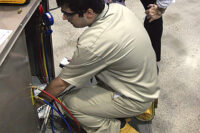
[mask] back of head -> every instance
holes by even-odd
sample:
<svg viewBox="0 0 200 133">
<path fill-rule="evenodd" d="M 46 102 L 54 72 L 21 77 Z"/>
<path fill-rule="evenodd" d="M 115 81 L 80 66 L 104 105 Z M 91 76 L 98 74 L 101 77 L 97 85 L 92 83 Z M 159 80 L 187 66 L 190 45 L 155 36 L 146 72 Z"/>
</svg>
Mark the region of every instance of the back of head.
<svg viewBox="0 0 200 133">
<path fill-rule="evenodd" d="M 77 12 L 80 16 L 83 16 L 83 12 L 84 14 L 90 7 L 95 13 L 100 14 L 102 12 L 105 6 L 105 1 L 103 0 L 55 0 L 57 1 L 57 5 L 60 7 L 65 6 L 69 7 L 73 12 Z"/>
</svg>

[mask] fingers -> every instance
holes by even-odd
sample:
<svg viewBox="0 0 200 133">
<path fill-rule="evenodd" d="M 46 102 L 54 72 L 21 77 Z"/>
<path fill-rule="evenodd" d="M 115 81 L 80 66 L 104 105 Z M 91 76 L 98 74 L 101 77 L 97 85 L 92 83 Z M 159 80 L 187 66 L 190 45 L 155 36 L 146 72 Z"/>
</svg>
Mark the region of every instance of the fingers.
<svg viewBox="0 0 200 133">
<path fill-rule="evenodd" d="M 44 106 L 44 102 L 39 99 L 35 98 L 34 97 L 35 103 L 36 108 L 38 108 L 42 106 L 43 104 Z"/>
<path fill-rule="evenodd" d="M 155 20 L 150 16 L 148 14 L 146 17 L 149 23 L 150 23 Z"/>
<path fill-rule="evenodd" d="M 150 23 L 156 19 L 150 18 L 148 22 Z"/>
<path fill-rule="evenodd" d="M 147 16 L 148 22 L 151 22 L 160 18 L 162 16 L 156 15 L 152 16 Z"/>
<path fill-rule="evenodd" d="M 145 13 L 146 15 L 149 14 L 149 10 L 146 10 Z"/>
<path fill-rule="evenodd" d="M 155 4 L 150 4 L 146 7 L 151 8 L 155 6 Z"/>
<path fill-rule="evenodd" d="M 160 18 L 162 15 L 163 14 L 160 14 L 158 10 L 158 6 L 155 4 L 149 4 L 148 7 L 149 9 L 146 10 L 145 13 L 147 16 L 147 20 L 148 18 L 149 22 L 151 22 L 155 20 Z"/>
<path fill-rule="evenodd" d="M 148 20 L 151 19 L 151 16 L 148 15 L 146 16 Z"/>
<path fill-rule="evenodd" d="M 73 59 L 69 57 L 67 58 L 69 62 Z"/>
<path fill-rule="evenodd" d="M 146 7 L 151 8 L 153 8 L 157 9 L 159 7 L 155 4 L 150 4 Z"/>
</svg>

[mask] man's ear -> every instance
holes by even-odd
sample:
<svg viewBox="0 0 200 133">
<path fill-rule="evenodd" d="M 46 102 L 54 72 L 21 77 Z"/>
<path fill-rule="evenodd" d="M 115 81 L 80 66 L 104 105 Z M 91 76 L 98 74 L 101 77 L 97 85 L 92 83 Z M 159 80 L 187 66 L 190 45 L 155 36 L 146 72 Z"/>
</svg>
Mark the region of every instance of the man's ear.
<svg viewBox="0 0 200 133">
<path fill-rule="evenodd" d="M 90 7 L 84 14 L 86 18 L 87 17 L 89 19 L 93 18 L 97 15 L 96 14 Z"/>
</svg>

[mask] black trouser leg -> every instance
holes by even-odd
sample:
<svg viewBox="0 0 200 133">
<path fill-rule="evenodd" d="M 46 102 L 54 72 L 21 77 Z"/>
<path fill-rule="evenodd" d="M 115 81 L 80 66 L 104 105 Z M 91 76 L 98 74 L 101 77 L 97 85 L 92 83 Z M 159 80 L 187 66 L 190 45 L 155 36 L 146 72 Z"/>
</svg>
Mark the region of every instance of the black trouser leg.
<svg viewBox="0 0 200 133">
<path fill-rule="evenodd" d="M 145 18 L 144 25 L 144 26 L 146 29 L 148 33 L 151 40 L 152 45 L 154 50 L 156 54 L 156 57 L 157 61 L 160 61 L 161 57 L 161 40 L 163 29 L 163 23 L 162 16 L 161 18 L 153 21 L 154 22 L 149 23 L 147 19 L 148 18 Z M 148 10 L 147 6 L 150 4 L 156 3 L 155 2 L 155 0 L 141 0 L 142 3 L 146 11 L 147 8 Z"/>
</svg>

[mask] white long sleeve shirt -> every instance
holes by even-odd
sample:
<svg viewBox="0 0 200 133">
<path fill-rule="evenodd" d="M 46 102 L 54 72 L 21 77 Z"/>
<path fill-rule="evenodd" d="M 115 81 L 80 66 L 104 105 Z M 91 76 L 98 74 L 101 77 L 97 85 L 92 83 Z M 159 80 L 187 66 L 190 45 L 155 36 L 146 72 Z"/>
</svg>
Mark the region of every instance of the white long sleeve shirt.
<svg viewBox="0 0 200 133">
<path fill-rule="evenodd" d="M 175 0 L 157 0 L 156 3 L 158 6 L 158 7 L 166 9 L 169 5 L 175 2 Z"/>
</svg>

